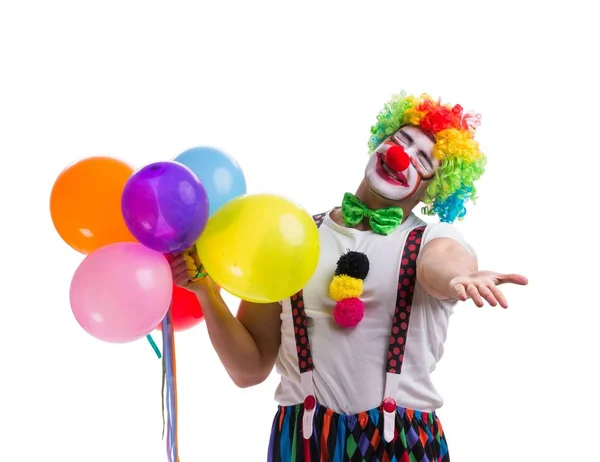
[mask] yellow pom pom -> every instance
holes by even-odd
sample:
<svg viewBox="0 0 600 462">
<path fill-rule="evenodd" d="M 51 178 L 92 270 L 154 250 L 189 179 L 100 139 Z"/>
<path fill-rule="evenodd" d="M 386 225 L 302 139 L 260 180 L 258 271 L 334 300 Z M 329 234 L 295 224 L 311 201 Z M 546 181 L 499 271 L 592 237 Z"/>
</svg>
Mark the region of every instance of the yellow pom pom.
<svg viewBox="0 0 600 462">
<path fill-rule="evenodd" d="M 338 276 L 334 276 L 329 288 L 331 297 L 336 301 L 338 301 L 349 298 L 358 298 L 362 294 L 363 288 L 363 280 L 344 275 L 340 275 Z"/>
</svg>

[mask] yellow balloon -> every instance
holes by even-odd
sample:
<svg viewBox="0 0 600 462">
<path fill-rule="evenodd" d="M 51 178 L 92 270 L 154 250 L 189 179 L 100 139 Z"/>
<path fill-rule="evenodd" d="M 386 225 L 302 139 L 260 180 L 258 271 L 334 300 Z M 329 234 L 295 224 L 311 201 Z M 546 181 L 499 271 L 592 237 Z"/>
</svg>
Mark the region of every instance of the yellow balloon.
<svg viewBox="0 0 600 462">
<path fill-rule="evenodd" d="M 277 195 L 262 194 L 240 196 L 228 201 L 211 216 L 196 245 L 199 257 L 211 278 L 226 291 L 243 300 L 260 303 L 269 303 L 279 301 L 291 296 L 303 288 L 316 270 L 320 250 L 318 229 L 310 215 L 304 209 Z"/>
</svg>

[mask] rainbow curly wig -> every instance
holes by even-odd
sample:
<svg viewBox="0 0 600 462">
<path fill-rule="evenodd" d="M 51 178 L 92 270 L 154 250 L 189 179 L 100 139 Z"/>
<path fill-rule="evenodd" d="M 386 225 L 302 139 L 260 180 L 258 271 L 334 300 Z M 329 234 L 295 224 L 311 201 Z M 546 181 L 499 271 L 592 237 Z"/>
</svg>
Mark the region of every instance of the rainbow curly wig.
<svg viewBox="0 0 600 462">
<path fill-rule="evenodd" d="M 397 131 L 402 126 L 410 124 L 418 126 L 432 135 L 436 141 L 433 151 L 433 156 L 440 161 L 440 165 L 430 183 L 422 200 L 425 204 L 422 210 L 425 215 L 437 215 L 441 221 L 451 223 L 457 219 L 462 219 L 466 213 L 465 203 L 469 200 L 476 201 L 476 189 L 474 184 L 484 172 L 486 158 L 479 148 L 479 144 L 474 140 L 475 130 L 480 124 L 481 115 L 464 112 L 460 105 L 451 106 L 435 100 L 426 94 L 416 97 L 403 92 L 398 95 L 394 95 L 377 117 L 377 123 L 371 127 L 371 136 L 368 144 L 371 153 L 387 138 Z"/>
</svg>

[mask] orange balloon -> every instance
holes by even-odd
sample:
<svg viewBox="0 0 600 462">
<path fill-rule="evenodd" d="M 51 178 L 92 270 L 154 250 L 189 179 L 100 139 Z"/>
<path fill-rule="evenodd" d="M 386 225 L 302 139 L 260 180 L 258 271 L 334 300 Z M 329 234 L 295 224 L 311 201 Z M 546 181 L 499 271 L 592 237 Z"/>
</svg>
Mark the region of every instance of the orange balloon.
<svg viewBox="0 0 600 462">
<path fill-rule="evenodd" d="M 121 197 L 126 183 L 133 173 L 133 169 L 128 165 L 118 160 L 108 157 L 89 157 L 69 166 L 59 175 L 52 189 L 50 201 L 50 211 L 55 228 L 63 240 L 74 249 L 84 254 L 88 254 L 101 247 L 118 242 L 137 242 L 125 224 L 121 209 Z"/>
</svg>

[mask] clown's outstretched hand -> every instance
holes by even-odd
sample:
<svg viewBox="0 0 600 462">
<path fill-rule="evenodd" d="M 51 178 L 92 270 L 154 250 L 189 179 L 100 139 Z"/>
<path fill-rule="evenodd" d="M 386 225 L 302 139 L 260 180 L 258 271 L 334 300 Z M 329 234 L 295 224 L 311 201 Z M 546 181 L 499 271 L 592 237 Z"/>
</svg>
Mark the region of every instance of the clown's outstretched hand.
<svg viewBox="0 0 600 462">
<path fill-rule="evenodd" d="M 508 307 L 507 301 L 504 295 L 498 286 L 506 283 L 521 285 L 528 285 L 528 278 L 519 274 L 505 274 L 489 271 L 476 271 L 468 275 L 457 277 L 452 280 L 450 284 L 458 300 L 464 301 L 471 298 L 477 307 L 484 307 L 484 299 L 490 306 L 497 306 L 498 304 L 504 308 Z"/>
</svg>

